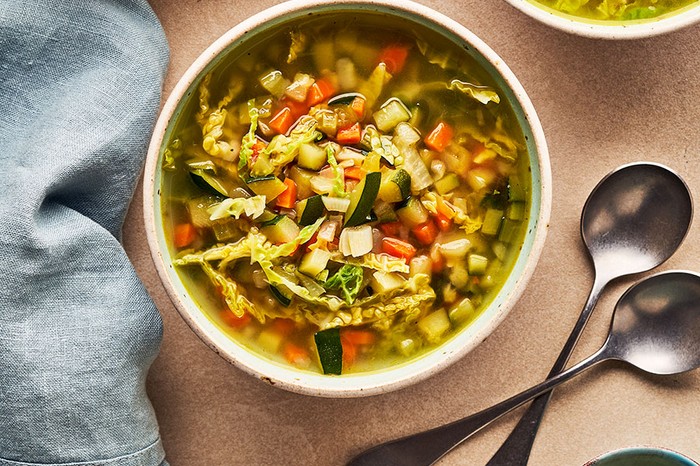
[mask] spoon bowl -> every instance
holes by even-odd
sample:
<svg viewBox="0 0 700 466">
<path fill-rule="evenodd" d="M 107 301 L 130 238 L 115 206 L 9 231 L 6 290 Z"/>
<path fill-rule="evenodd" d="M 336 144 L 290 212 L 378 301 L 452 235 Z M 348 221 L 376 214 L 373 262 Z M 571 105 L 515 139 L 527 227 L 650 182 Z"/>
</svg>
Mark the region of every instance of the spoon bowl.
<svg viewBox="0 0 700 466">
<path fill-rule="evenodd" d="M 550 391 L 555 387 L 596 364 L 608 360 L 624 361 L 651 374 L 662 375 L 678 374 L 700 367 L 700 275 L 692 272 L 676 271 L 655 275 L 630 288 L 618 301 L 606 342 L 596 353 L 565 371 L 555 375 L 544 382 L 489 408 L 465 418 L 437 428 L 373 447 L 353 459 L 349 464 L 353 466 L 385 465 L 422 466 L 432 464 L 469 437 L 497 419 L 533 398 Z"/>
<path fill-rule="evenodd" d="M 649 373 L 664 375 L 681 373 L 700 367 L 700 280 L 697 275 L 684 272 L 671 272 L 655 276 L 640 283 L 626 292 L 618 303 L 606 346 L 611 354 Z"/>
<path fill-rule="evenodd" d="M 597 272 L 608 277 L 617 277 L 650 270 L 664 262 L 677 250 L 686 234 L 692 218 L 693 204 L 687 185 L 679 176 L 664 166 L 651 163 L 635 163 L 620 167 L 602 179 L 592 192 L 583 208 L 581 223 L 581 234 Z"/>
</svg>

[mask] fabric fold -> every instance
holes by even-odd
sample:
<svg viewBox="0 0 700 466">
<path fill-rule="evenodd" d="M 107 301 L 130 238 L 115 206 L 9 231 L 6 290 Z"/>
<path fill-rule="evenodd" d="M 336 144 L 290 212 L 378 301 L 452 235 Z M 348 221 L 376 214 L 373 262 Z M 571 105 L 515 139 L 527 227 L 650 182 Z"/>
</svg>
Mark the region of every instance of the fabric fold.
<svg viewBox="0 0 700 466">
<path fill-rule="evenodd" d="M 157 114 L 168 57 L 167 42 L 159 22 L 147 2 L 136 0 L 54 2 L 46 0 L 32 2 L 0 0 L 0 278 L 0 465 L 51 464 L 157 465 L 165 461 L 155 416 L 145 390 L 145 377 L 161 343 L 162 325 L 158 311 L 139 280 L 119 241 L 122 225 L 142 167 L 148 141 Z"/>
</svg>

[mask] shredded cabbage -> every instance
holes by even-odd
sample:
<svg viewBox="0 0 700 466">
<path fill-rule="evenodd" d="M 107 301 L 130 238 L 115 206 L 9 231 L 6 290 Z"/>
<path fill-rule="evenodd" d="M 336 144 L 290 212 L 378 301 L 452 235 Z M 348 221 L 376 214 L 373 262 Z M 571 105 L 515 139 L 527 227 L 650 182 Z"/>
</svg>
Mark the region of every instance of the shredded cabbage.
<svg viewBox="0 0 700 466">
<path fill-rule="evenodd" d="M 259 113 L 253 98 L 247 103 L 250 120 L 250 126 L 248 132 L 243 136 L 239 155 L 238 170 L 240 175 L 247 171 L 249 158 L 253 155 L 253 147 L 256 142 L 256 138 L 255 134 L 257 129 L 257 124 Z"/>
<path fill-rule="evenodd" d="M 494 90 L 487 86 L 476 85 L 471 83 L 466 82 L 456 79 L 454 79 L 446 86 L 451 90 L 459 91 L 483 104 L 487 104 L 490 102 L 500 103 L 500 99 L 499 95 Z"/>
<path fill-rule="evenodd" d="M 391 273 L 389 272 L 408 273 L 411 269 L 404 259 L 397 258 L 387 254 L 383 254 L 369 253 L 357 258 L 346 256 L 339 252 L 333 252 L 330 259 L 335 262 L 349 264 L 361 267 Z"/>
<path fill-rule="evenodd" d="M 296 158 L 302 144 L 311 142 L 320 138 L 322 134 L 316 130 L 318 123 L 315 118 L 308 116 L 303 116 L 296 124 L 288 136 L 282 135 L 277 135 L 263 151 L 263 154 L 270 155 L 270 162 L 275 169 L 277 175 L 286 166 Z"/>
<path fill-rule="evenodd" d="M 334 154 L 334 150 L 331 144 L 326 145 L 326 151 L 328 163 L 332 170 L 334 175 L 333 181 L 332 190 L 331 194 L 336 197 L 346 197 L 350 195 L 345 191 L 344 182 L 343 170 L 339 166 Z"/>
<path fill-rule="evenodd" d="M 297 30 L 293 30 L 290 34 L 291 43 L 287 59 L 287 63 L 290 64 L 294 62 L 297 59 L 298 55 L 304 51 L 306 47 L 308 37 L 302 32 Z"/>
<path fill-rule="evenodd" d="M 363 271 L 361 267 L 349 264 L 344 264 L 335 274 L 328 279 L 324 285 L 326 289 L 337 290 L 341 291 L 345 300 L 349 304 L 354 303 L 356 298 L 362 287 L 363 277 Z"/>
<path fill-rule="evenodd" d="M 260 216 L 264 211 L 266 204 L 266 197 L 263 195 L 257 195 L 250 198 L 228 198 L 221 202 L 216 204 L 209 208 L 210 220 L 217 220 L 228 217 L 233 217 L 237 219 L 244 213 L 249 218 L 254 219 Z"/>
</svg>

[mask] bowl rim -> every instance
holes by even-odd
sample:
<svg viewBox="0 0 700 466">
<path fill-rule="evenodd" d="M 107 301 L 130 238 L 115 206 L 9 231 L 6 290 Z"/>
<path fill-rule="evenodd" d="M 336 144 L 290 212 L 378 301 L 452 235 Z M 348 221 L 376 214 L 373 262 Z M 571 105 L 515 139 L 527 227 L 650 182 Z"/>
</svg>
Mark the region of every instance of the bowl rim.
<svg viewBox="0 0 700 466">
<path fill-rule="evenodd" d="M 396 390 L 425 379 L 457 361 L 484 340 L 500 324 L 522 294 L 532 275 L 543 250 L 551 212 L 552 196 L 551 170 L 548 151 L 541 123 L 529 98 L 519 81 L 499 56 L 470 30 L 439 12 L 414 2 L 403 0 L 290 0 L 257 13 L 231 28 L 201 53 L 178 81 L 161 109 L 148 149 L 144 171 L 143 194 L 143 211 L 146 236 L 153 261 L 162 284 L 179 314 L 205 344 L 233 365 L 262 380 L 289 391 L 307 395 L 342 398 L 374 395 Z M 470 45 L 492 68 L 513 95 L 513 103 L 519 106 L 532 137 L 531 143 L 536 152 L 540 183 L 538 192 L 540 208 L 535 222 L 530 251 L 524 262 L 523 269 L 502 304 L 468 341 L 456 343 L 463 331 L 431 352 L 407 363 L 374 372 L 332 377 L 300 371 L 266 360 L 227 337 L 214 325 L 185 293 L 180 294 L 172 275 L 176 274 L 166 251 L 160 249 L 159 228 L 160 217 L 158 204 L 160 187 L 156 185 L 158 164 L 166 132 L 181 99 L 211 61 L 231 44 L 259 26 L 288 14 L 311 11 L 318 7 L 340 7 L 367 7 L 402 15 L 413 21 L 421 20 L 437 27 L 444 33 L 451 33 Z M 441 351 L 449 343 L 453 343 L 450 350 Z"/>
<path fill-rule="evenodd" d="M 630 455 L 638 455 L 661 456 L 675 460 L 677 460 L 687 466 L 698 466 L 697 462 L 681 453 L 664 447 L 657 447 L 645 445 L 635 446 L 624 447 L 605 452 L 585 463 L 583 466 L 595 466 L 601 461 L 613 459 Z"/>
<path fill-rule="evenodd" d="M 527 15 L 547 25 L 559 30 L 581 36 L 597 39 L 620 40 L 627 40 L 647 38 L 676 31 L 696 23 L 700 21 L 700 0 L 695 4 L 691 4 L 684 7 L 685 11 L 670 14 L 660 19 L 626 24 L 622 22 L 615 22 L 615 24 L 606 24 L 600 21 L 586 20 L 579 20 L 574 16 L 550 11 L 533 3 L 529 0 L 504 0 L 509 4 Z"/>
</svg>

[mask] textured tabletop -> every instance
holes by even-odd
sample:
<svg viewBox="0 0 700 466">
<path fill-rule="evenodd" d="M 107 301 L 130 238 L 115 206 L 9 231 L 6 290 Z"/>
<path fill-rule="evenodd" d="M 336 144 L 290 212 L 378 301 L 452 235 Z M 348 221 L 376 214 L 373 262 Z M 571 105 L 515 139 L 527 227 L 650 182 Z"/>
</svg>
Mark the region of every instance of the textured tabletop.
<svg viewBox="0 0 700 466">
<path fill-rule="evenodd" d="M 510 66 L 530 96 L 542 122 L 550 152 L 554 184 L 551 224 L 542 258 L 526 292 L 499 328 L 478 348 L 440 374 L 407 389 L 376 397 L 356 399 L 321 399 L 289 393 L 263 383 L 233 367 L 206 347 L 180 318 L 159 282 L 148 251 L 142 220 L 142 197 L 139 190 L 131 207 L 124 232 L 127 251 L 163 316 L 165 331 L 160 354 L 150 371 L 148 390 L 156 410 L 167 455 L 172 466 L 260 465 L 342 465 L 355 453 L 375 443 L 441 424 L 483 409 L 544 379 L 572 327 L 591 287 L 592 271 L 579 236 L 579 214 L 589 192 L 604 175 L 621 164 L 643 160 L 664 163 L 686 179 L 696 199 L 700 194 L 700 24 L 672 34 L 644 40 L 612 42 L 575 37 L 537 23 L 500 0 L 422 0 L 424 4 L 449 15 L 485 40 Z M 635 445 L 665 446 L 700 460 L 700 371 L 672 377 L 650 377 L 617 363 L 596 367 L 556 391 L 531 455 L 530 465 L 578 465 L 608 450 Z M 165 98 L 192 61 L 215 39 L 241 20 L 275 3 L 269 0 L 252 2 L 213 0 L 151 0 L 171 46 L 171 62 L 164 89 Z M 442 460 L 442 465 L 483 465 L 515 424 L 519 410 L 479 433 Z M 614 303 L 637 276 L 610 286 L 599 303 L 572 359 L 579 360 L 595 351 L 604 341 Z M 700 269 L 700 225 L 694 225 L 678 253 L 659 269 Z"/>
</svg>

